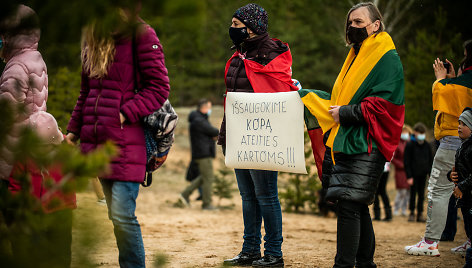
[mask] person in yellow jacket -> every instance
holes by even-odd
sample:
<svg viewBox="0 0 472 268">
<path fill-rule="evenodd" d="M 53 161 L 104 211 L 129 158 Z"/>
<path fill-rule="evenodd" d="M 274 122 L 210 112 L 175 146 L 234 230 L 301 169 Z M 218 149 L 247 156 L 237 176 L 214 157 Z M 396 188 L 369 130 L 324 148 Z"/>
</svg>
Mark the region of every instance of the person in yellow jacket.
<svg viewBox="0 0 472 268">
<path fill-rule="evenodd" d="M 433 109 L 437 111 L 434 129 L 435 138 L 441 142 L 434 159 L 429 180 L 428 191 L 428 199 L 426 229 L 423 239 L 415 245 L 405 246 L 405 251 L 411 255 L 416 255 L 439 256 L 438 244 L 446 223 L 449 199 L 454 189 L 454 184 L 447 179 L 447 172 L 453 168 L 456 150 L 460 147 L 461 141 L 458 135 L 458 119 L 465 107 L 472 107 L 472 40 L 464 42 L 464 53 L 465 57 L 459 67 L 457 77 L 451 61 L 446 60 L 450 67 L 447 70 L 443 61 L 436 59 L 433 65 L 436 79 L 432 87 L 432 93 Z M 460 248 L 465 252 L 466 248 L 470 246 L 470 242 L 466 241 Z M 452 250 L 457 251 L 457 247 Z"/>
</svg>

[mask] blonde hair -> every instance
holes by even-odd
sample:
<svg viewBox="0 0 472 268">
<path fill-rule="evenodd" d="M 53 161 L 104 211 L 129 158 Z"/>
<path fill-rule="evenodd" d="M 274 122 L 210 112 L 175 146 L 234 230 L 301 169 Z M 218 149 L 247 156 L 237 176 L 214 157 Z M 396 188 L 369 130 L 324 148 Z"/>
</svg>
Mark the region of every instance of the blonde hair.
<svg viewBox="0 0 472 268">
<path fill-rule="evenodd" d="M 108 73 L 108 69 L 114 59 L 115 53 L 115 43 L 111 35 L 101 35 L 97 33 L 96 24 L 97 23 L 93 23 L 88 26 L 86 26 L 83 30 L 81 46 L 81 56 L 83 69 L 88 73 L 90 78 L 101 78 L 105 77 Z"/>
<path fill-rule="evenodd" d="M 410 135 L 413 134 L 413 130 L 409 125 L 405 124 L 404 125 L 402 129 L 402 132 L 406 130 L 407 131 L 408 131 Z"/>
</svg>

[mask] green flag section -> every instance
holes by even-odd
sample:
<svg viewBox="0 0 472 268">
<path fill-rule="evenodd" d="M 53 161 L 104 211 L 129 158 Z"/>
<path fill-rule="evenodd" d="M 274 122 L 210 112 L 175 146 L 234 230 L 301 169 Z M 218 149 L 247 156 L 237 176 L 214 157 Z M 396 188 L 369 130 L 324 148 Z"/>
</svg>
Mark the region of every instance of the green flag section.
<svg viewBox="0 0 472 268">
<path fill-rule="evenodd" d="M 305 106 L 305 122 L 309 130 L 322 129 L 316 133 L 324 133 L 331 131 L 325 144 L 330 148 L 333 153 L 340 152 L 347 154 L 355 154 L 369 152 L 374 148 L 378 148 L 388 161 L 390 161 L 399 141 L 404 119 L 404 87 L 403 68 L 401 62 L 391 38 L 385 31 L 371 36 L 364 41 L 357 55 L 352 48 L 337 78 L 331 94 L 318 90 L 303 89 L 298 92 Z M 330 106 L 360 104 L 366 124 L 344 126 L 337 124 L 329 113 Z M 315 144 L 319 144 L 319 136 Z"/>
</svg>

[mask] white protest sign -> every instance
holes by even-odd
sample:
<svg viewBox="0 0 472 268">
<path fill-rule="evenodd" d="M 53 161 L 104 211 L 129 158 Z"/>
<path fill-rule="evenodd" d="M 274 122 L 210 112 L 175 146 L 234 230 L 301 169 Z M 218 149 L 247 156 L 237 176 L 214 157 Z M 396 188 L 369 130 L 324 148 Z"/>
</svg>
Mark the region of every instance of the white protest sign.
<svg viewBox="0 0 472 268">
<path fill-rule="evenodd" d="M 253 169 L 270 170 L 306 174 L 306 170 L 304 154 L 304 107 L 298 92 L 291 92 L 269 93 L 244 93 L 228 92 L 226 99 L 226 153 L 225 162 L 228 167 L 244 169 Z"/>
</svg>

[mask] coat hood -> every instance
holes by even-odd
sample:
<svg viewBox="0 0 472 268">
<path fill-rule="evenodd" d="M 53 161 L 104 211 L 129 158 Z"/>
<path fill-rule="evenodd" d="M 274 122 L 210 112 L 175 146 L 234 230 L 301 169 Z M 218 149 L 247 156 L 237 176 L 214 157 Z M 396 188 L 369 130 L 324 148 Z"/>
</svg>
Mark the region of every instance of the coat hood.
<svg viewBox="0 0 472 268">
<path fill-rule="evenodd" d="M 39 19 L 34 10 L 27 6 L 23 5 L 19 5 L 14 13 L 4 19 L 0 23 L 0 35 L 3 35 L 4 39 L 4 50 L 3 54 L 6 61 L 7 61 L 15 55 L 23 50 L 37 50 L 40 37 Z"/>
</svg>

